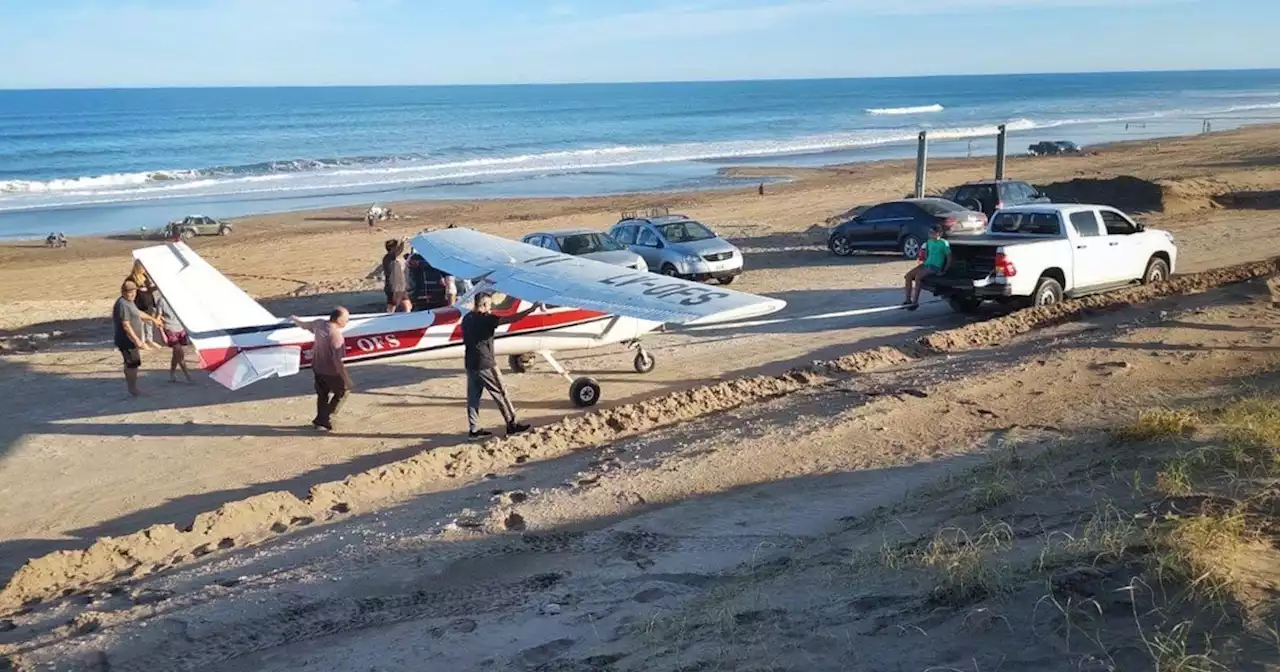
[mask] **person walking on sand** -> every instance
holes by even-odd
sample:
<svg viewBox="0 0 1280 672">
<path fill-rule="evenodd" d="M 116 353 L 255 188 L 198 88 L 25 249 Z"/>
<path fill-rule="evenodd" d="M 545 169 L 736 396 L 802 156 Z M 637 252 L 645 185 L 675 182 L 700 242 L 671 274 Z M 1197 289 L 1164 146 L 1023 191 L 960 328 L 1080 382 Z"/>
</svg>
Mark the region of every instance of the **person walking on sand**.
<svg viewBox="0 0 1280 672">
<path fill-rule="evenodd" d="M 349 311 L 340 306 L 333 309 L 327 320 L 319 319 L 306 322 L 295 316 L 290 316 L 289 320 L 298 327 L 312 332 L 314 336 L 311 362 L 317 398 L 317 414 L 311 425 L 325 431 L 333 431 L 332 420 L 338 413 L 352 386 L 344 364 L 345 342 L 341 332 L 349 322 Z"/>
<path fill-rule="evenodd" d="M 166 345 L 171 349 L 172 353 L 169 370 L 170 382 L 177 382 L 176 372 L 180 368 L 188 384 L 193 382 L 186 365 L 185 359 L 186 355 L 185 347 L 190 343 L 184 326 L 175 313 L 169 303 L 162 294 L 157 294 L 157 306 L 162 323 L 162 334 Z"/>
<path fill-rule="evenodd" d="M 903 305 L 907 310 L 916 310 L 919 306 L 919 295 L 921 291 L 923 281 L 930 276 L 945 274 L 951 265 L 952 257 L 949 243 L 942 236 L 942 226 L 936 226 L 930 230 L 929 239 L 925 244 L 922 251 L 922 262 L 904 276 L 906 296 Z"/>
<path fill-rule="evenodd" d="M 115 302 L 112 312 L 112 318 L 114 333 L 114 344 L 121 353 L 123 358 L 124 374 L 129 395 L 133 397 L 141 396 L 137 381 L 139 369 L 141 365 L 141 352 L 144 343 L 142 335 L 144 323 L 161 325 L 158 319 L 139 310 L 136 304 L 138 286 L 130 280 L 126 280 L 121 287 L 121 296 Z"/>
<path fill-rule="evenodd" d="M 461 327 L 465 350 L 464 361 L 467 383 L 467 415 L 470 439 L 478 439 L 492 436 L 491 432 L 479 428 L 479 406 L 483 392 L 487 391 L 496 403 L 506 423 L 506 433 L 510 436 L 530 430 L 530 425 L 518 423 L 515 410 L 509 399 L 494 357 L 494 335 L 499 325 L 514 323 L 538 309 L 541 304 L 535 304 L 524 311 L 505 317 L 492 314 L 492 294 L 482 291 L 474 298 L 474 309 L 462 318 Z"/>
<path fill-rule="evenodd" d="M 382 261 L 382 267 L 384 278 L 384 292 L 387 298 L 387 312 L 412 312 L 412 303 L 408 295 L 408 278 L 404 253 L 407 240 L 390 239 L 385 242 L 386 252 Z"/>
</svg>

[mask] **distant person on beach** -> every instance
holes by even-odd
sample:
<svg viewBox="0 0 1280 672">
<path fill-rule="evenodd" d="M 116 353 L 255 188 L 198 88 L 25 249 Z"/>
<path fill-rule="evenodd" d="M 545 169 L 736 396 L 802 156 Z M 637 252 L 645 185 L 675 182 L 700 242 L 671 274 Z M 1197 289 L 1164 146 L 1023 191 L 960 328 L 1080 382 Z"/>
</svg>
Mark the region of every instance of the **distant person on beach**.
<svg viewBox="0 0 1280 672">
<path fill-rule="evenodd" d="M 170 382 L 177 382 L 177 370 L 181 369 L 187 383 L 193 382 L 185 362 L 186 353 L 185 348 L 190 343 L 184 326 L 162 293 L 158 295 L 157 305 L 162 323 L 162 333 L 166 345 L 171 349 L 172 353 L 169 371 L 170 377 Z"/>
<path fill-rule="evenodd" d="M 316 428 L 327 431 L 333 431 L 332 420 L 338 413 L 352 386 L 344 364 L 345 342 L 341 332 L 349 322 L 349 311 L 340 306 L 333 309 L 327 320 L 304 321 L 293 315 L 288 319 L 298 327 L 312 332 L 314 336 L 311 364 L 314 377 L 317 400 L 317 413 L 311 424 Z"/>
<path fill-rule="evenodd" d="M 386 253 L 382 260 L 382 268 L 384 279 L 384 292 L 386 296 L 387 312 L 412 312 L 412 303 L 408 295 L 408 279 L 406 263 L 404 256 L 406 241 L 402 239 L 390 239 L 385 242 Z"/>
<path fill-rule="evenodd" d="M 142 333 L 144 324 L 154 324 L 161 327 L 158 319 L 144 313 L 137 307 L 136 300 L 139 288 L 132 280 L 126 280 L 121 287 L 121 295 L 113 305 L 112 316 L 114 334 L 113 343 L 122 354 L 125 379 L 129 395 L 135 397 L 141 396 L 137 381 L 137 374 L 141 364 L 141 351 L 144 347 Z"/>
<path fill-rule="evenodd" d="M 930 232 L 930 237 L 923 247 L 921 263 L 905 275 L 905 287 L 906 295 L 903 305 L 907 310 L 916 310 L 919 306 L 919 298 L 924 280 L 931 276 L 944 274 L 950 267 L 952 258 L 949 244 L 942 236 L 942 226 L 935 226 Z"/>
<path fill-rule="evenodd" d="M 130 274 L 126 279 L 134 284 L 137 289 L 134 300 L 137 307 L 144 314 L 153 318 L 158 316 L 157 308 L 154 297 L 156 289 L 140 261 L 135 261 Z M 152 321 L 144 321 L 141 336 L 143 349 L 159 348 L 156 342 Z"/>
<path fill-rule="evenodd" d="M 496 403 L 506 423 L 506 435 L 518 434 L 530 430 L 530 425 L 518 423 L 515 410 L 509 399 L 500 373 L 497 367 L 494 352 L 494 336 L 498 326 L 516 322 L 539 308 L 541 304 L 535 304 L 524 311 L 505 317 L 500 317 L 492 314 L 492 294 L 483 291 L 475 297 L 474 309 L 462 318 L 461 327 L 464 344 L 464 365 L 467 382 L 467 415 L 470 439 L 488 438 L 492 433 L 479 427 L 479 407 L 482 395 L 487 390 Z"/>
</svg>

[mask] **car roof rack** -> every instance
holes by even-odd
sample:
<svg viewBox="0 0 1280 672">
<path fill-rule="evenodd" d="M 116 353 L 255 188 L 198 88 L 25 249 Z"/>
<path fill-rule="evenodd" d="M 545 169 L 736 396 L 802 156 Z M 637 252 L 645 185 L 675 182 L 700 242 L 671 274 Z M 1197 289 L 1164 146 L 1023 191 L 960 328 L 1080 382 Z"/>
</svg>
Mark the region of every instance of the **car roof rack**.
<svg viewBox="0 0 1280 672">
<path fill-rule="evenodd" d="M 656 206 L 642 210 L 638 209 L 632 210 L 624 210 L 621 214 L 621 220 L 647 220 L 660 217 L 668 217 L 672 215 L 669 206 Z M 678 217 L 684 217 L 684 215 L 675 215 Z"/>
</svg>

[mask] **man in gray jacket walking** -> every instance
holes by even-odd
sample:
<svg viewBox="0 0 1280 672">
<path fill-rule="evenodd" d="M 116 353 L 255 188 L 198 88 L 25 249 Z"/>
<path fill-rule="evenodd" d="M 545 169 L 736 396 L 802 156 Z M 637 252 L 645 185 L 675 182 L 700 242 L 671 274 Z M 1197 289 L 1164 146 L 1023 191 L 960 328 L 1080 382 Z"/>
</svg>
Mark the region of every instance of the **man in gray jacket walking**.
<svg viewBox="0 0 1280 672">
<path fill-rule="evenodd" d="M 465 351 L 464 361 L 467 380 L 467 413 L 470 438 L 477 439 L 492 436 L 491 432 L 478 428 L 479 405 L 483 392 L 487 390 L 498 406 L 506 423 L 507 436 L 530 430 L 530 425 L 517 423 L 515 410 L 508 398 L 494 355 L 494 334 L 500 325 L 516 322 L 538 309 L 541 304 L 535 304 L 524 311 L 505 317 L 492 314 L 492 295 L 487 292 L 480 292 L 474 299 L 474 309 L 463 317 L 461 325 Z"/>
</svg>

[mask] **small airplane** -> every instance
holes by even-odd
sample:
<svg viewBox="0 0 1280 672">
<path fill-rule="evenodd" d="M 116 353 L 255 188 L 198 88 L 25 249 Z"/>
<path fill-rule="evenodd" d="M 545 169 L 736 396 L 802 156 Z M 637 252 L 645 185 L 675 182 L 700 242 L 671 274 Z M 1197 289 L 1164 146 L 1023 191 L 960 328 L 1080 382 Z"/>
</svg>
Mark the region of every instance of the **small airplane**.
<svg viewBox="0 0 1280 672">
<path fill-rule="evenodd" d="M 535 356 L 542 356 L 555 372 L 570 382 L 570 400 L 578 407 L 592 407 L 600 399 L 601 387 L 592 377 L 572 377 L 553 354 L 621 344 L 637 351 L 632 365 L 639 374 L 654 370 L 657 359 L 641 343 L 642 336 L 668 323 L 698 325 L 722 323 L 767 315 L 785 308 L 785 301 L 607 264 L 485 234 L 465 227 L 419 233 L 410 243 L 432 266 L 454 276 L 475 279 L 475 285 L 452 307 L 409 313 L 352 314 L 344 331 L 346 363 L 354 365 L 380 361 L 446 360 L 463 356 L 461 320 L 477 292 L 493 293 L 495 315 L 512 315 L 535 303 L 543 306 L 517 321 L 500 327 L 495 337 L 495 355 L 508 357 L 513 371 L 524 372 Z M 310 366 L 313 334 L 271 314 L 181 241 L 134 250 L 133 257 L 141 262 L 187 331 L 202 366 L 214 380 L 233 391 L 263 379 L 293 375 Z"/>
</svg>

